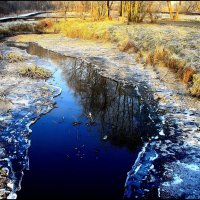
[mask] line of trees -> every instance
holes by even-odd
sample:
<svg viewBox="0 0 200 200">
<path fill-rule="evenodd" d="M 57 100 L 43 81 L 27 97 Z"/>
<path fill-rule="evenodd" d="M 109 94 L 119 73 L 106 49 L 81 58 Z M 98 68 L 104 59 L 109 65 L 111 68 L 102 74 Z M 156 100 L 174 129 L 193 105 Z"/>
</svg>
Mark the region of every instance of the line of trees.
<svg viewBox="0 0 200 200">
<path fill-rule="evenodd" d="M 24 13 L 26 11 L 44 11 L 54 9 L 55 7 L 52 3 L 51 1 L 1 1 L 0 6 L 0 15 L 2 16 L 12 14 L 17 14 Z"/>
<path fill-rule="evenodd" d="M 0 14 L 5 15 L 11 13 L 19 13 L 23 12 L 27 10 L 55 10 L 67 12 L 72 11 L 83 13 L 87 12 L 91 14 L 94 19 L 99 20 L 103 18 L 111 18 L 111 11 L 118 11 L 119 17 L 120 15 L 123 19 L 127 16 L 128 22 L 141 22 L 147 16 L 149 16 L 150 20 L 153 21 L 155 20 L 155 14 L 164 11 L 168 11 L 171 19 L 175 20 L 179 18 L 179 13 L 183 12 L 186 13 L 196 12 L 200 12 L 200 1 L 175 1 L 177 2 L 171 1 L 5 1 L 0 3 Z"/>
</svg>

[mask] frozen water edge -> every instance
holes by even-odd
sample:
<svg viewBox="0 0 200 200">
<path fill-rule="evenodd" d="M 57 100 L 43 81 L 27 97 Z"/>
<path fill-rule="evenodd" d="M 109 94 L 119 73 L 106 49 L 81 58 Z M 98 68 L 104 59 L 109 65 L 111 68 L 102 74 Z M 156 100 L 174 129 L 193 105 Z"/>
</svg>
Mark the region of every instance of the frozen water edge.
<svg viewBox="0 0 200 200">
<path fill-rule="evenodd" d="M 2 65 L 1 73 L 3 73 L 2 78 L 0 81 L 0 88 L 1 90 L 5 89 L 8 93 L 5 98 L 12 104 L 12 108 L 6 112 L 0 112 L 0 133 L 1 131 L 0 140 L 0 145 L 1 149 L 0 154 L 0 177 L 1 181 L 0 188 L 0 198 L 4 198 L 13 199 L 17 198 L 16 192 L 21 189 L 21 183 L 24 169 L 29 169 L 28 150 L 31 144 L 29 137 L 31 132 L 30 126 L 38 120 L 40 116 L 45 114 L 52 110 L 54 106 L 55 102 L 54 97 L 58 96 L 61 92 L 61 88 L 59 88 L 48 83 L 43 80 L 35 80 L 28 78 L 23 78 L 18 76 L 15 72 L 20 63 L 7 63 L 6 61 Z M 7 52 L 14 51 L 24 56 L 28 56 L 25 52 L 16 48 L 9 48 L 5 46 L 1 47 L 1 49 L 5 55 Z M 31 62 L 35 62 L 32 59 Z"/>
<path fill-rule="evenodd" d="M 194 187 L 199 186 L 195 180 L 192 187 L 188 191 L 186 183 L 190 184 L 195 178 L 181 177 L 185 164 L 192 163 L 199 168 L 199 146 L 200 105 L 197 99 L 179 94 L 182 90 L 181 86 L 179 87 L 179 83 L 172 75 L 172 80 L 177 81 L 177 84 L 169 84 L 160 80 L 164 76 L 159 77 L 155 71 L 149 67 L 137 64 L 133 56 L 126 53 L 119 52 L 117 48 L 112 44 L 105 44 L 98 42 L 83 41 L 76 39 L 72 39 L 66 38 L 60 35 L 56 35 L 50 36 L 44 35 L 42 36 L 34 36 L 34 41 L 44 48 L 68 56 L 79 57 L 95 65 L 100 70 L 100 74 L 106 77 L 114 79 L 125 84 L 134 83 L 136 87 L 144 82 L 148 84 L 150 92 L 154 94 L 155 100 L 159 103 L 159 108 L 156 112 L 163 122 L 158 125 L 158 134 L 150 139 L 143 149 L 134 165 L 128 174 L 125 191 L 125 196 L 142 197 L 153 191 L 162 198 L 179 197 L 192 198 L 200 197 L 199 190 Z M 183 181 L 176 183 L 176 177 L 180 177 Z M 196 179 L 200 181 L 200 174 L 196 174 Z M 177 166 L 177 160 L 184 164 Z M 180 186 L 174 190 L 174 185 Z M 186 169 L 191 172 L 192 168 Z M 142 93 L 138 90 L 138 94 Z M 174 88 L 176 85 L 178 88 Z"/>
</svg>

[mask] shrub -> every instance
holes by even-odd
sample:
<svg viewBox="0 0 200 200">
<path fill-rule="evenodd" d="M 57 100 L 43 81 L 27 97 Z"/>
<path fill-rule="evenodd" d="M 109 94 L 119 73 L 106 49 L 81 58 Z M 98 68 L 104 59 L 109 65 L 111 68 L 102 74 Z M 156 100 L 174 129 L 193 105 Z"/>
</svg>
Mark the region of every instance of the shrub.
<svg viewBox="0 0 200 200">
<path fill-rule="evenodd" d="M 48 29 L 52 28 L 54 24 L 52 21 L 48 20 L 44 20 L 40 21 L 40 22 L 36 24 L 35 29 L 36 32 L 40 32 L 41 33 L 47 30 Z"/>
<path fill-rule="evenodd" d="M 33 78 L 46 79 L 50 77 L 51 77 L 52 74 L 51 73 L 49 70 L 39 67 L 35 65 L 30 65 L 32 66 L 27 66 L 21 67 L 18 71 L 19 74 L 23 76 Z"/>
</svg>

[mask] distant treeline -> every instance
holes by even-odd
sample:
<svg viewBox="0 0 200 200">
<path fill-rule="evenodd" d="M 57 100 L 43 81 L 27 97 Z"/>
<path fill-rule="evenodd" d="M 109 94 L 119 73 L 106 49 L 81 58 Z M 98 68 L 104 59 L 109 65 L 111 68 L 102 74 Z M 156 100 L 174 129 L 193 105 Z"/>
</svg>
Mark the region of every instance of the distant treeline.
<svg viewBox="0 0 200 200">
<path fill-rule="evenodd" d="M 55 8 L 55 5 L 50 1 L 1 1 L 0 6 L 0 15 L 2 16 L 10 14 L 17 14 L 24 13 L 26 11 L 33 11 L 37 10 L 41 11 L 50 10 Z"/>
<path fill-rule="evenodd" d="M 17 14 L 24 13 L 32 11 L 39 11 L 54 10 L 68 12 L 68 11 L 85 12 L 93 12 L 95 9 L 101 16 L 103 11 L 108 12 L 112 10 L 121 10 L 120 15 L 122 14 L 121 11 L 125 8 L 124 12 L 133 11 L 133 12 L 137 11 L 140 13 L 146 12 L 146 11 L 155 13 L 166 12 L 170 13 L 171 18 L 174 17 L 173 13 L 200 13 L 200 1 L 1 1 L 0 6 L 0 16 L 12 14 Z"/>
</svg>

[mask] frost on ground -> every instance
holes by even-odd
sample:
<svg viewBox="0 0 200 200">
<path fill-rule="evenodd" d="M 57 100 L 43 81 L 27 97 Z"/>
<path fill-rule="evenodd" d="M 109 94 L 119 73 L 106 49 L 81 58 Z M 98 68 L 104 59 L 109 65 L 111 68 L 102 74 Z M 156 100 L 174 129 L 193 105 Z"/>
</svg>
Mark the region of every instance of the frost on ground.
<svg viewBox="0 0 200 200">
<path fill-rule="evenodd" d="M 29 138 L 31 131 L 28 127 L 37 120 L 41 115 L 46 113 L 52 109 L 55 102 L 53 97 L 60 93 L 60 89 L 51 85 L 40 79 L 33 79 L 26 77 L 21 77 L 18 72 L 18 70 L 25 65 L 29 65 L 35 62 L 25 51 L 20 50 L 17 48 L 10 48 L 1 43 L 0 52 L 3 57 L 0 61 L 0 134 L 0 198 L 6 198 L 15 199 L 17 196 L 16 191 L 20 190 L 20 187 L 24 169 L 28 169 L 29 167 L 27 152 L 30 145 L 30 140 Z M 7 55 L 11 52 L 16 55 L 17 54 L 26 59 L 13 62 L 9 62 Z"/>
<path fill-rule="evenodd" d="M 1 23 L 0 28 L 0 35 L 1 37 L 6 36 L 8 36 L 19 33 L 23 33 L 28 32 L 33 33 L 35 31 L 35 27 L 37 23 L 38 22 L 34 22 L 18 21 L 14 21 L 16 22 L 11 22 Z"/>
<path fill-rule="evenodd" d="M 120 52 L 114 44 L 100 42 L 82 41 L 78 39 L 71 39 L 58 35 L 49 35 L 18 36 L 11 39 L 20 42 L 27 42 L 32 41 L 49 50 L 57 52 L 64 55 L 78 57 L 83 59 L 88 62 L 92 63 L 95 67 L 99 69 L 102 75 L 119 81 L 125 84 L 131 83 L 138 83 L 134 86 L 138 89 L 138 94 L 142 93 L 137 86 L 147 84 L 150 92 L 154 94 L 154 100 L 158 102 L 158 108 L 156 112 L 162 123 L 156 124 L 157 129 L 157 133 L 145 144 L 132 168 L 128 174 L 125 186 L 125 197 L 148 197 L 150 194 L 155 193 L 162 198 L 182 197 L 189 198 L 200 198 L 199 181 L 200 183 L 200 173 L 198 173 L 200 166 L 199 158 L 200 148 L 200 106 L 198 98 L 194 98 L 188 95 L 186 86 L 182 84 L 178 78 L 171 71 L 166 68 L 156 66 L 152 67 L 144 65 L 137 64 L 133 55 Z"/>
<path fill-rule="evenodd" d="M 59 30 L 67 37 L 84 39 L 110 41 L 118 45 L 119 49 L 124 52 L 135 52 L 137 57 L 136 61 L 140 62 L 152 65 L 152 66 L 157 65 L 173 69 L 177 76 L 185 83 L 187 83 L 190 88 L 187 92 L 193 95 L 200 96 L 200 87 L 195 83 L 200 81 L 192 76 L 195 74 L 200 74 L 199 62 L 200 50 L 199 45 L 200 39 L 199 28 L 200 24 L 199 22 L 181 21 L 160 21 L 156 24 L 140 23 L 142 24 L 132 24 L 128 25 L 125 23 L 118 21 L 106 21 L 94 22 L 90 20 L 85 20 L 71 19 L 66 21 L 62 21 L 58 23 L 54 23 L 53 28 L 49 29 L 49 31 L 55 30 Z"/>
</svg>

